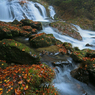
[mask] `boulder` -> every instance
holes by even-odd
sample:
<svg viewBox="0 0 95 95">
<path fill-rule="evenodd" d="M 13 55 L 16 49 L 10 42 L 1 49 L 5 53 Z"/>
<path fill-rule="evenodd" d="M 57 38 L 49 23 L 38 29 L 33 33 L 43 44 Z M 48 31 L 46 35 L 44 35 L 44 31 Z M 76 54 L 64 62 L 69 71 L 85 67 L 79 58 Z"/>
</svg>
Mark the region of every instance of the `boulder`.
<svg viewBox="0 0 95 95">
<path fill-rule="evenodd" d="M 75 26 L 72 25 L 63 21 L 56 21 L 58 22 L 53 22 L 49 25 L 51 26 L 58 29 L 59 33 L 63 34 L 64 35 L 72 37 L 78 40 L 82 40 L 82 37 Z"/>
<path fill-rule="evenodd" d="M 85 46 L 88 46 L 93 47 L 93 45 L 87 43 Z"/>
<path fill-rule="evenodd" d="M 77 68 L 79 69 L 76 69 L 70 72 L 71 76 L 80 81 L 88 84 L 89 80 L 89 75 L 88 71 L 82 68 Z"/>
<path fill-rule="evenodd" d="M 39 22 L 35 22 L 31 20 L 25 19 L 23 20 L 20 21 L 20 22 L 16 20 L 12 21 L 14 22 L 9 22 L 5 23 L 7 22 L 1 22 L 0 20 L 0 39 L 8 38 L 8 39 L 19 36 L 29 37 L 30 35 L 38 33 L 37 32 L 37 31 L 42 29 L 42 24 Z"/>
<path fill-rule="evenodd" d="M 21 35 L 19 36 L 28 37 L 32 35 L 31 31 L 29 31 L 21 30 L 19 34 Z"/>
<path fill-rule="evenodd" d="M 95 50 L 87 49 L 83 49 L 82 52 L 85 52 L 85 57 L 95 58 Z"/>
<path fill-rule="evenodd" d="M 0 39 L 7 38 L 11 38 L 19 35 L 20 29 L 20 28 L 9 23 L 3 22 L 0 21 Z"/>
<path fill-rule="evenodd" d="M 39 33 L 41 34 L 37 34 L 30 36 L 29 40 L 30 42 L 30 46 L 35 48 L 44 47 L 45 47 L 57 44 L 57 43 L 61 43 L 61 42 L 55 39 L 52 34 L 51 34 Z"/>
<path fill-rule="evenodd" d="M 4 40 L 0 41 L 0 59 L 2 60 L 6 60 L 6 61 L 11 63 L 14 62 L 12 63 L 26 64 L 33 64 L 38 63 L 40 59 L 39 60 L 39 55 L 38 54 L 34 52 L 34 50 L 23 44 L 16 41 L 12 39 L 2 39 Z"/>
<path fill-rule="evenodd" d="M 63 45 L 67 50 L 73 51 L 72 44 L 70 43 L 64 42 Z"/>
<path fill-rule="evenodd" d="M 89 72 L 89 78 L 91 83 L 95 86 L 95 69 L 91 69 L 87 72 Z"/>
<path fill-rule="evenodd" d="M 19 22 L 22 22 L 24 26 L 31 26 L 32 28 L 36 28 L 38 30 L 42 30 L 42 24 L 39 22 L 35 22 L 31 20 L 27 19 L 24 19 Z"/>
<path fill-rule="evenodd" d="M 83 61 L 83 57 L 85 57 L 85 56 L 84 52 L 83 52 L 79 50 L 75 50 L 71 53 L 70 57 L 71 56 L 75 62 L 82 62 Z"/>
<path fill-rule="evenodd" d="M 30 26 L 22 26 L 22 29 L 26 31 L 31 31 L 32 29 L 32 27 Z"/>
<path fill-rule="evenodd" d="M 59 61 L 57 62 L 52 62 L 52 65 L 55 66 L 63 67 L 63 65 L 70 65 L 72 64 L 68 61 Z"/>
</svg>

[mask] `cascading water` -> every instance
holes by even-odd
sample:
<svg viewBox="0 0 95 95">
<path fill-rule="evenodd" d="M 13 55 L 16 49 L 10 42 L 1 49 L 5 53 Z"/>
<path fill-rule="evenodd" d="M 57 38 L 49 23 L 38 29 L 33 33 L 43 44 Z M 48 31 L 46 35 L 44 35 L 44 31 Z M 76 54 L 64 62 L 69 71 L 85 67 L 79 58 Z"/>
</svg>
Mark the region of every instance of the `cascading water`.
<svg viewBox="0 0 95 95">
<path fill-rule="evenodd" d="M 87 85 L 83 83 L 78 81 L 71 77 L 70 73 L 74 68 L 75 70 L 76 66 L 74 62 L 73 62 L 71 58 L 70 58 L 66 60 L 70 60 L 72 62 L 69 62 L 69 65 L 64 65 L 64 63 L 62 67 L 61 65 L 61 69 L 59 66 L 56 66 L 55 73 L 56 71 L 56 76 L 54 80 L 53 81 L 54 85 L 58 90 L 60 94 L 61 95 L 94 95 L 95 93 L 95 89 L 94 91 L 95 88 L 94 88 L 89 85 Z"/>
<path fill-rule="evenodd" d="M 39 8 L 39 11 L 41 11 L 41 13 L 44 19 L 48 18 L 47 17 L 47 15 L 45 7 L 38 3 L 35 3 L 35 6 Z"/>
<path fill-rule="evenodd" d="M 5 20 L 3 21 L 8 20 L 9 20 L 13 19 L 13 15 L 12 17 L 11 12 L 10 5 L 5 1 L 1 1 L 0 4 L 0 20 Z"/>
<path fill-rule="evenodd" d="M 43 32 L 47 33 L 45 34 L 50 34 L 50 33 L 54 35 L 55 38 L 63 42 L 68 42 L 72 44 L 74 46 L 76 46 L 80 48 L 80 49 L 89 48 L 95 50 L 95 32 L 93 31 L 83 30 L 78 26 L 75 27 L 79 30 L 78 31 L 81 35 L 83 39 L 84 40 L 80 41 L 68 36 L 62 35 L 54 31 L 53 28 L 48 26 L 49 27 L 45 27 L 44 30 L 40 31 Z M 94 45 L 91 47 L 87 47 L 84 45 L 89 44 Z"/>
<path fill-rule="evenodd" d="M 8 0 L 10 1 L 6 0 L 3 0 L 0 4 L 0 20 L 2 21 L 6 21 L 6 22 L 10 20 L 10 21 L 14 21 L 12 20 L 17 19 L 19 22 L 22 18 L 23 19 L 27 18 L 32 20 L 41 21 L 45 20 L 45 18 L 47 18 L 46 10 L 45 9 L 41 4 L 30 1 L 21 2 L 18 0 Z M 39 7 L 34 6 L 36 5 Z M 39 10 L 40 8 L 41 12 Z"/>
<path fill-rule="evenodd" d="M 50 11 L 50 16 L 53 20 L 54 18 L 55 13 L 56 14 L 54 9 L 53 6 L 49 6 L 48 8 Z"/>
<path fill-rule="evenodd" d="M 2 0 L 2 1 L 0 0 L 0 21 L 7 21 L 5 22 L 14 21 L 12 20 L 16 19 L 20 21 L 22 19 L 27 18 L 32 20 L 41 21 L 46 21 L 44 22 L 48 21 L 44 19 L 48 18 L 47 17 L 46 11 L 44 7 L 41 4 L 30 1 L 24 1 L 27 3 L 23 3 L 23 4 L 17 0 Z M 75 68 L 75 64 L 74 66 L 72 61 L 71 60 L 72 65 L 70 66 L 64 66 L 63 64 L 63 68 L 60 69 L 60 67 L 56 66 L 57 69 L 55 70 L 56 74 L 56 76 L 54 80 L 53 79 L 54 86 L 58 88 L 61 95 L 85 95 L 85 90 L 88 94 L 86 95 L 94 95 L 95 93 L 95 89 L 93 89 L 85 84 L 82 83 L 74 79 L 70 76 L 70 71 Z M 55 38 L 63 42 L 70 42 L 73 46 L 77 46 L 81 49 L 86 48 L 90 48 L 94 50 L 95 50 L 95 32 L 93 31 L 83 30 L 78 26 L 75 27 L 80 31 L 78 31 L 81 35 L 83 39 L 82 41 L 79 41 L 70 37 L 63 35 L 60 34 L 54 31 L 55 30 L 51 27 L 47 26 L 48 27 L 43 27 L 45 28 L 41 31 L 39 32 L 44 32 L 48 34 L 53 34 Z M 55 12 L 53 7 L 51 6 L 49 6 L 50 13 L 50 17 L 52 17 L 54 19 Z M 94 45 L 92 46 L 94 47 L 85 47 L 86 43 Z M 71 66 L 71 70 L 70 68 Z"/>
</svg>

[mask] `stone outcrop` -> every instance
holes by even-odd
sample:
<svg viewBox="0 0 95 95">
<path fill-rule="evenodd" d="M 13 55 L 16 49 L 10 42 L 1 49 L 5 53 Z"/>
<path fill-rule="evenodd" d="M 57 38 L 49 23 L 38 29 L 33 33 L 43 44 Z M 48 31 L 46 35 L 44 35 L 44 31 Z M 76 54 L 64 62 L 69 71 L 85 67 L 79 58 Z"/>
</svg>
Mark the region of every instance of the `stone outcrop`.
<svg viewBox="0 0 95 95">
<path fill-rule="evenodd" d="M 56 21 L 58 22 L 54 22 L 49 25 L 53 27 L 53 28 L 57 28 L 59 32 L 60 33 L 64 35 L 72 37 L 78 40 L 82 40 L 82 38 L 76 27 L 75 27 L 72 25 L 62 21 Z"/>
<path fill-rule="evenodd" d="M 0 41 L 0 59 L 5 60 L 8 62 L 9 62 L 13 63 L 11 62 L 22 64 L 34 64 L 39 62 L 40 61 L 39 56 L 38 54 L 34 52 L 34 50 L 23 44 L 16 41 L 12 39 L 2 39 L 4 40 Z"/>
<path fill-rule="evenodd" d="M 24 19 L 20 21 L 23 23 L 23 26 L 31 26 L 32 28 L 36 28 L 38 30 L 42 30 L 42 26 L 41 22 L 35 22 L 31 20 L 27 19 Z"/>
<path fill-rule="evenodd" d="M 30 35 L 38 33 L 37 32 L 37 31 L 42 29 L 42 24 L 39 22 L 35 22 L 31 20 L 25 19 L 21 20 L 20 22 L 16 20 L 15 20 L 12 22 L 7 23 L 5 22 L 1 22 L 0 20 L 0 39 L 9 38 L 11 38 L 19 36 L 29 37 Z"/>
<path fill-rule="evenodd" d="M 41 34 L 37 34 L 30 36 L 30 43 L 31 47 L 37 48 L 41 47 L 45 47 L 53 45 L 60 43 L 61 43 L 61 42 L 55 39 L 52 34 L 39 33 Z"/>
</svg>

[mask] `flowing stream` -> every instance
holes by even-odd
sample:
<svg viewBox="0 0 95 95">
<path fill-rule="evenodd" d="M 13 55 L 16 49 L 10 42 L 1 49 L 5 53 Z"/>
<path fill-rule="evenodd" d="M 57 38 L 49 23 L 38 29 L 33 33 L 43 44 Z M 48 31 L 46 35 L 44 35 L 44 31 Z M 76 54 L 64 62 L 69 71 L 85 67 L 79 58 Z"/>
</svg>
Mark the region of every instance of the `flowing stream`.
<svg viewBox="0 0 95 95">
<path fill-rule="evenodd" d="M 47 14 L 46 10 L 43 5 L 40 4 L 36 2 L 29 1 L 25 1 L 26 3 L 21 2 L 18 0 L 0 0 L 0 21 L 11 22 L 15 19 L 17 19 L 19 21 L 26 18 L 36 21 L 40 21 L 46 23 L 50 23 L 50 21 L 45 19 L 48 17 L 47 16 Z M 76 68 L 77 67 L 71 58 L 69 58 L 65 59 L 69 62 L 69 65 L 64 65 L 63 63 L 62 67 L 58 66 L 56 66 L 55 73 L 56 71 L 56 76 L 54 80 L 53 81 L 55 87 L 57 87 L 57 88 L 60 93 L 60 95 L 95 95 L 95 89 L 91 84 L 87 85 L 83 83 L 78 81 L 71 77 L 70 72 L 72 70 Z M 95 50 L 95 31 L 82 30 L 79 26 L 75 25 L 74 25 L 78 30 L 78 31 L 81 35 L 83 39 L 84 40 L 80 41 L 68 36 L 62 35 L 57 32 L 51 27 L 49 25 L 43 26 L 43 30 L 39 32 L 44 32 L 48 34 L 53 34 L 55 38 L 63 42 L 68 42 L 75 46 L 79 47 L 80 49 L 89 48 Z M 50 16 L 53 20 L 54 18 L 55 12 L 53 7 L 51 6 L 49 6 L 50 14 Z M 51 67 L 53 67 L 50 61 L 48 57 L 48 63 L 49 63 Z M 87 47 L 84 45 L 89 44 L 93 46 L 91 46 Z M 58 60 L 58 62 L 59 64 L 61 60 Z M 55 61 L 55 59 L 52 60 Z M 46 61 L 45 59 L 44 61 Z"/>
</svg>

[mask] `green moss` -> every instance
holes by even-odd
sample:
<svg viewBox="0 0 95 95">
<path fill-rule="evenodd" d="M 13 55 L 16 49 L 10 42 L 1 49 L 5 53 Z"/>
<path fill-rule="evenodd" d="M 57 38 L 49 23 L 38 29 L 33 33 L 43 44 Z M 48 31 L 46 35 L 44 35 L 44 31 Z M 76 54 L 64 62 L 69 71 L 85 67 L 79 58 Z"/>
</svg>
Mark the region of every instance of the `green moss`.
<svg viewBox="0 0 95 95">
<path fill-rule="evenodd" d="M 55 46 L 57 45 L 52 45 L 52 46 L 40 48 L 36 49 L 38 52 L 46 51 L 51 52 L 58 52 L 59 51 L 59 47 Z"/>
<path fill-rule="evenodd" d="M 4 59 L 10 62 L 14 62 L 24 64 L 31 64 L 39 62 L 40 58 L 39 60 L 39 55 L 36 53 L 35 53 L 33 49 L 31 49 L 27 46 L 14 40 L 10 39 L 5 39 L 1 41 L 0 44 L 0 58 L 3 59 Z"/>
<path fill-rule="evenodd" d="M 77 17 L 73 19 L 68 19 L 67 21 L 68 23 L 72 23 L 78 25 L 83 29 L 90 30 L 95 30 L 95 26 L 94 28 L 95 24 L 94 25 L 95 20 L 90 20 L 87 18 L 81 17 Z"/>
<path fill-rule="evenodd" d="M 0 61 L 0 66 L 3 70 L 4 69 L 9 65 L 7 63 Z"/>
<path fill-rule="evenodd" d="M 35 22 L 31 20 L 27 19 L 24 19 L 19 22 L 23 23 L 24 26 L 31 26 L 32 28 L 36 28 L 38 30 L 42 30 L 42 26 L 41 22 Z"/>
<path fill-rule="evenodd" d="M 52 34 L 39 33 L 41 34 L 37 34 L 30 37 L 30 45 L 33 47 L 39 48 L 40 47 L 45 47 L 53 45 L 60 43 L 61 43 L 61 42 L 55 39 Z"/>
<path fill-rule="evenodd" d="M 62 21 L 57 21 L 50 24 L 50 26 L 51 26 L 58 29 L 61 34 L 66 35 L 67 35 L 76 39 L 81 40 L 82 40 L 82 38 L 80 34 L 78 32 L 77 28 L 70 24 Z"/>
</svg>

